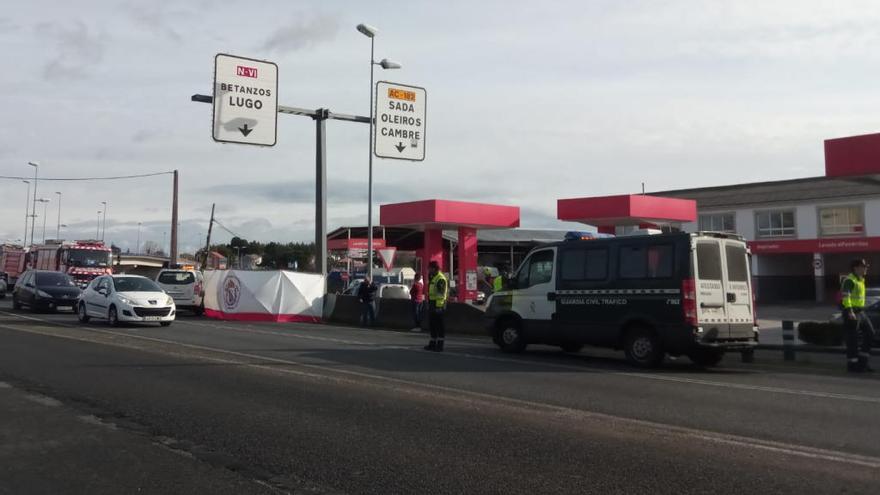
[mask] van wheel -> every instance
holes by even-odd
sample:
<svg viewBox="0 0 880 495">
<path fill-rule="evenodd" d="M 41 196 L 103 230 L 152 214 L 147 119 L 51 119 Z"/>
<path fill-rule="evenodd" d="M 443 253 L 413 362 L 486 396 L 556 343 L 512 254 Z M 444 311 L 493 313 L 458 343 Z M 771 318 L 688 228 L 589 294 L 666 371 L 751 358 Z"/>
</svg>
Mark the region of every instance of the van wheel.
<svg viewBox="0 0 880 495">
<path fill-rule="evenodd" d="M 496 331 L 497 337 L 496 341 L 502 351 L 509 353 L 518 353 L 524 351 L 527 345 L 524 338 L 521 322 L 513 319 L 506 319 L 499 323 Z"/>
<path fill-rule="evenodd" d="M 80 303 L 77 308 L 77 314 L 78 320 L 82 323 L 87 323 L 91 320 L 87 313 L 85 303 L 81 302 Z"/>
<path fill-rule="evenodd" d="M 627 360 L 633 365 L 644 368 L 651 368 L 659 366 L 663 360 L 664 354 L 660 340 L 652 329 L 644 327 L 635 327 L 627 331 L 625 338 L 625 352 Z"/>
<path fill-rule="evenodd" d="M 564 352 L 571 353 L 575 353 L 579 352 L 583 349 L 584 345 L 575 343 L 567 343 L 560 346 Z"/>
<path fill-rule="evenodd" d="M 724 350 L 706 349 L 697 349 L 688 354 L 689 359 L 697 366 L 706 367 L 713 367 L 719 364 L 724 356 Z"/>
</svg>

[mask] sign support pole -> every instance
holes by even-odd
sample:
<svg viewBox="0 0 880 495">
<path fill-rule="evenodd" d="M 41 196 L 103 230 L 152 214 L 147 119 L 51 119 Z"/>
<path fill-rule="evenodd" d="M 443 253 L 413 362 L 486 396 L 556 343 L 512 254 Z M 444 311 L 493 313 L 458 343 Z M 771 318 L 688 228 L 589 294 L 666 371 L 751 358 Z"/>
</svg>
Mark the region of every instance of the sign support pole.
<svg viewBox="0 0 880 495">
<path fill-rule="evenodd" d="M 316 269 L 320 269 L 325 279 L 324 293 L 326 293 L 327 244 L 326 235 L 326 147 L 325 120 L 339 120 L 360 123 L 371 123 L 370 117 L 330 112 L 327 108 L 314 110 L 302 108 L 278 105 L 278 113 L 305 116 L 313 118 L 316 123 L 316 230 L 315 234 L 316 250 Z M 191 97 L 192 102 L 213 103 L 213 96 L 196 94 Z"/>
<path fill-rule="evenodd" d="M 327 227 L 326 223 L 327 205 L 326 197 L 327 193 L 326 170 L 326 151 L 325 124 L 329 111 L 325 109 L 318 109 L 314 118 L 316 125 L 316 192 L 315 199 L 316 203 L 315 214 L 315 250 L 316 254 L 315 267 L 324 277 L 323 292 L 326 294 L 327 286 Z"/>
</svg>

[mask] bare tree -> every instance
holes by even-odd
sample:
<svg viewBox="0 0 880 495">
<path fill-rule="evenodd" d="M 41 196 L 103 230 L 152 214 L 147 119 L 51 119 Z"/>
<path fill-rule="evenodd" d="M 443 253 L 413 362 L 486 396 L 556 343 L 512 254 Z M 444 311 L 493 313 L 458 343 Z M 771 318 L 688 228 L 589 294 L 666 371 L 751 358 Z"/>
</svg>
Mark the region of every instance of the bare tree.
<svg viewBox="0 0 880 495">
<path fill-rule="evenodd" d="M 151 240 L 147 240 L 143 246 L 143 252 L 146 254 L 157 254 L 160 249 L 160 245 L 156 242 Z"/>
</svg>

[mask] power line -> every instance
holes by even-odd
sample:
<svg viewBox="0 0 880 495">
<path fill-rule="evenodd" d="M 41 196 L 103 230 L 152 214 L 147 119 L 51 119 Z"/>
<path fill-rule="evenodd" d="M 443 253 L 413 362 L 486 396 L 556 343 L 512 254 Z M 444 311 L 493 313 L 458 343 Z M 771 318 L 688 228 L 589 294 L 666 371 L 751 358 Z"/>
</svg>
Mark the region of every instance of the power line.
<svg viewBox="0 0 880 495">
<path fill-rule="evenodd" d="M 238 237 L 244 239 L 244 237 L 232 231 L 224 226 L 220 221 L 215 218 L 214 223 L 216 224 L 225 231 L 230 234 L 236 237 Z"/>
<path fill-rule="evenodd" d="M 141 178 L 173 174 L 173 171 L 168 171 L 166 172 L 159 172 L 143 174 L 121 176 L 99 177 L 66 178 L 49 178 L 39 177 L 39 181 L 83 181 L 106 180 L 116 180 Z M 34 178 L 31 176 L 0 176 L 0 179 L 17 180 L 29 180 Z"/>
</svg>

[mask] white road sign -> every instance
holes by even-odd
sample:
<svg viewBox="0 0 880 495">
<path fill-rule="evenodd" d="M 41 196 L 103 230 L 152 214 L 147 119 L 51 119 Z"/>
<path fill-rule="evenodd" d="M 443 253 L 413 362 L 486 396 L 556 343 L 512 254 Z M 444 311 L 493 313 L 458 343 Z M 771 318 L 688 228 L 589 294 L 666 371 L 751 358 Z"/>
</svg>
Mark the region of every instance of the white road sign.
<svg viewBox="0 0 880 495">
<path fill-rule="evenodd" d="M 213 97 L 213 137 L 215 141 L 270 146 L 275 146 L 277 139 L 277 114 L 278 69 L 275 63 L 218 53 L 215 57 L 214 92 Z"/>
<path fill-rule="evenodd" d="M 374 134 L 374 152 L 377 157 L 421 161 L 425 159 L 425 126 L 426 92 L 424 88 L 382 81 L 376 83 L 376 104 Z"/>
</svg>

